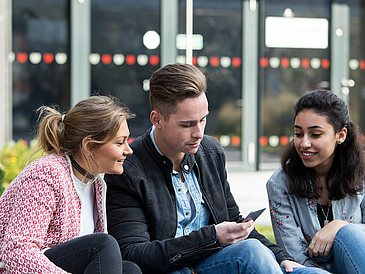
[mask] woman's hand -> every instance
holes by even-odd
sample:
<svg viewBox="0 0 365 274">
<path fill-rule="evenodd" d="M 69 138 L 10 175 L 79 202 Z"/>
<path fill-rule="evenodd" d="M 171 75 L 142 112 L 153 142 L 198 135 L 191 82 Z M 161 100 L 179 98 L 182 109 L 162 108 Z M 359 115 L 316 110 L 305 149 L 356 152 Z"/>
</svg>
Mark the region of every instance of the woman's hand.
<svg viewBox="0 0 365 274">
<path fill-rule="evenodd" d="M 328 255 L 331 248 L 332 248 L 335 237 L 339 229 L 344 226 L 350 223 L 347 222 L 342 220 L 333 220 L 316 233 L 313 238 L 309 245 L 308 250 L 309 256 L 311 257 L 315 256 L 316 257 L 320 255 L 324 255 L 324 256 Z"/>
<path fill-rule="evenodd" d="M 281 262 L 280 267 L 284 269 L 285 269 L 286 273 L 290 273 L 293 272 L 293 267 L 306 267 L 296 262 L 288 260 L 285 260 Z"/>
</svg>

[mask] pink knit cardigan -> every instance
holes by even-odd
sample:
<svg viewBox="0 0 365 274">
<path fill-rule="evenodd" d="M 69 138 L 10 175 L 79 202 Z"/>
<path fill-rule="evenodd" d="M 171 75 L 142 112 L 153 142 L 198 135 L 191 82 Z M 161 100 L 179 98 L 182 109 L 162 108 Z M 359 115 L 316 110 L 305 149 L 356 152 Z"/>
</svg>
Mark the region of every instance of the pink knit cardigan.
<svg viewBox="0 0 365 274">
<path fill-rule="evenodd" d="M 43 255 L 42 250 L 78 237 L 80 232 L 81 202 L 73 184 L 70 165 L 65 156 L 47 155 L 33 162 L 25 168 L 7 188 L 0 198 L 0 264 L 2 265 L 1 274 L 10 273 L 68 273 L 55 265 Z M 95 232 L 106 232 L 105 211 L 105 195 L 106 187 L 104 182 L 100 177 L 94 182 L 99 219 L 96 223 Z"/>
</svg>

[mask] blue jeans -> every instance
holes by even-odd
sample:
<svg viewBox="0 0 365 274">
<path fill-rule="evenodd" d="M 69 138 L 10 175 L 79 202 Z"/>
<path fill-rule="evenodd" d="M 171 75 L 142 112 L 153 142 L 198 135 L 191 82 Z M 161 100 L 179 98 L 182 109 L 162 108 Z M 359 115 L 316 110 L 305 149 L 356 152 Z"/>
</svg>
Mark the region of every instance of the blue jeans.
<svg viewBox="0 0 365 274">
<path fill-rule="evenodd" d="M 54 264 L 66 271 L 75 274 L 81 273 L 90 274 L 98 274 L 96 273 L 111 274 L 142 274 L 138 266 L 131 262 L 123 261 L 121 255 L 118 243 L 112 236 L 104 233 L 96 233 L 79 237 L 58 245 L 47 250 L 44 253 Z"/>
<path fill-rule="evenodd" d="M 212 255 L 193 268 L 199 274 L 219 274 L 223 273 L 238 274 L 271 274 L 275 273 L 279 274 L 286 273 L 284 269 L 281 269 L 275 258 L 274 254 L 266 247 L 257 240 L 255 239 L 248 239 L 226 247 L 220 251 Z M 293 274 L 298 274 L 313 273 L 324 274 L 329 272 L 316 268 L 294 268 Z M 172 274 L 191 274 L 191 271 L 187 268 L 169 273 Z"/>
<path fill-rule="evenodd" d="M 352 273 L 357 274 L 365 272 L 365 231 L 360 226 L 352 224 L 348 224 L 341 228 L 337 233 L 335 238 L 333 247 L 334 255 L 334 260 L 332 268 L 332 272 L 336 274 L 348 274 Z"/>
</svg>

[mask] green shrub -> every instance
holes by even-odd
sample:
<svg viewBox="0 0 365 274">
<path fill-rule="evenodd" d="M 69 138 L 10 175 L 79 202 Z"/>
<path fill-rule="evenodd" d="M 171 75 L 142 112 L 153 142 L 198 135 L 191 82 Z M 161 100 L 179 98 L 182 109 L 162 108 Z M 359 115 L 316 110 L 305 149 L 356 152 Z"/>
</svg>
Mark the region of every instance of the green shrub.
<svg viewBox="0 0 365 274">
<path fill-rule="evenodd" d="M 1 194 L 4 190 L 3 185 L 5 175 L 5 171 L 2 165 L 1 164 L 0 162 L 0 196 Z"/>
<path fill-rule="evenodd" d="M 12 141 L 6 144 L 2 149 L 0 153 L 0 161 L 2 168 L 0 166 L 0 196 L 5 189 L 15 178 L 23 169 L 27 161 L 29 160 L 29 163 L 42 156 L 42 152 L 38 152 L 29 159 L 30 154 L 32 153 L 35 147 L 36 141 L 32 140 L 29 146 L 28 141 L 23 140 L 19 140 L 16 142 Z"/>
<path fill-rule="evenodd" d="M 256 230 L 270 240 L 270 242 L 275 243 L 276 243 L 273 231 L 271 226 L 265 226 L 255 225 Z"/>
</svg>

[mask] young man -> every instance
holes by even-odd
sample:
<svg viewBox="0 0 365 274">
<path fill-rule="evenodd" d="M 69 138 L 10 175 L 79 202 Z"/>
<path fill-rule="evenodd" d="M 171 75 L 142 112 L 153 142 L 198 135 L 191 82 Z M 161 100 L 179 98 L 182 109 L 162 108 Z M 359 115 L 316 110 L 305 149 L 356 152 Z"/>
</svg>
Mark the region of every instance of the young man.
<svg viewBox="0 0 365 274">
<path fill-rule="evenodd" d="M 209 113 L 206 95 L 206 79 L 203 73 L 192 65 L 173 64 L 161 68 L 154 73 L 150 80 L 150 102 L 152 110 L 150 117 L 153 126 L 143 135 L 130 144 L 134 153 L 125 160 L 123 175 L 106 175 L 105 180 L 108 185 L 107 204 L 108 232 L 117 239 L 124 259 L 132 261 L 139 265 L 144 274 L 155 273 L 282 273 L 280 266 L 288 272 L 292 272 L 294 267 L 302 267 L 280 247 L 271 243 L 254 229 L 253 220 L 243 223 L 237 223 L 241 217 L 238 207 L 230 191 L 225 168 L 225 153 L 217 140 L 204 134 L 206 120 Z M 305 273 L 306 268 L 295 268 L 294 273 Z M 316 270 L 310 273 L 322 273 Z"/>
</svg>

